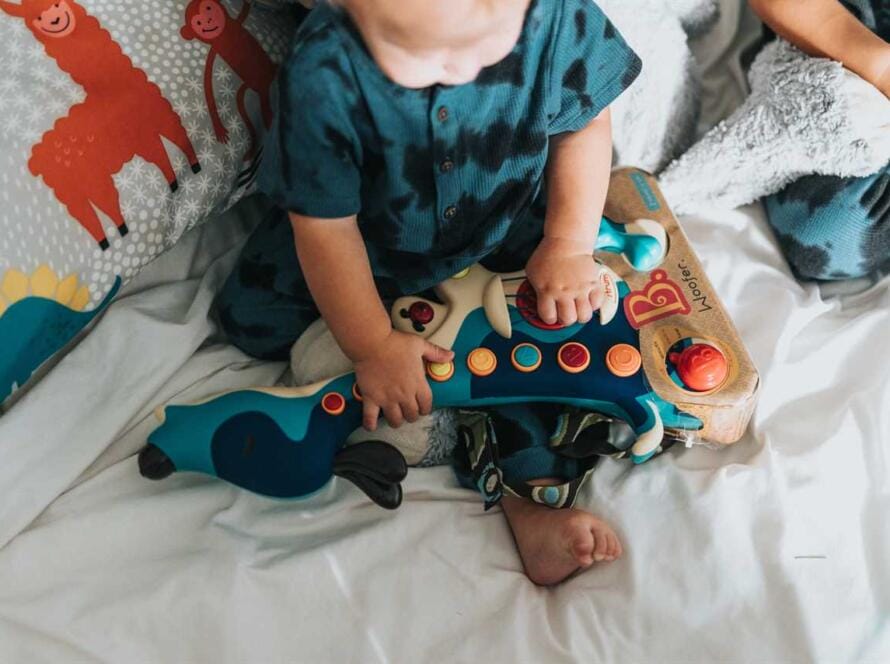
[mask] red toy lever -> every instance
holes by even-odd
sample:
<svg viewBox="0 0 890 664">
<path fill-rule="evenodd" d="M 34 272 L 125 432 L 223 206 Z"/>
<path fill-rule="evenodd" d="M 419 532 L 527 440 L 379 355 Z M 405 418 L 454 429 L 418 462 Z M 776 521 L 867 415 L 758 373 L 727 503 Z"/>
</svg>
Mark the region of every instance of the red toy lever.
<svg viewBox="0 0 890 664">
<path fill-rule="evenodd" d="M 696 343 L 685 349 L 680 353 L 670 353 L 669 360 L 677 367 L 677 373 L 683 383 L 688 389 L 698 392 L 704 392 L 712 390 L 720 386 L 726 379 L 728 372 L 728 366 L 726 358 L 722 352 L 714 346 L 704 343 Z"/>
</svg>

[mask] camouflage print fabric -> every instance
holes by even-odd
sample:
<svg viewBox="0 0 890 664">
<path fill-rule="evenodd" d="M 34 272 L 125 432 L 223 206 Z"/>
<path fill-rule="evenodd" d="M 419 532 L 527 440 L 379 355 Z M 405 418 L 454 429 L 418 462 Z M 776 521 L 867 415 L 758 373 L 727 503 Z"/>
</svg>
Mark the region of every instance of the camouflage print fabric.
<svg viewBox="0 0 890 664">
<path fill-rule="evenodd" d="M 805 177 L 793 183 L 777 194 L 764 198 L 770 223 L 795 274 L 802 279 L 819 280 L 833 280 L 859 277 L 890 268 L 890 165 L 882 171 L 865 178 L 844 178 L 816 175 Z"/>
<path fill-rule="evenodd" d="M 552 508 L 572 508 L 580 492 L 589 481 L 600 458 L 608 456 L 618 459 L 625 457 L 634 440 L 633 431 L 624 423 L 603 415 L 553 404 L 519 404 L 481 411 L 460 411 L 458 415 L 458 443 L 454 455 L 454 468 L 461 486 L 479 491 L 487 510 L 496 505 L 504 495 L 523 497 Z M 539 479 L 557 480 L 556 485 L 536 486 L 529 483 Z M 670 448 L 675 442 L 666 439 L 658 454 Z"/>
</svg>

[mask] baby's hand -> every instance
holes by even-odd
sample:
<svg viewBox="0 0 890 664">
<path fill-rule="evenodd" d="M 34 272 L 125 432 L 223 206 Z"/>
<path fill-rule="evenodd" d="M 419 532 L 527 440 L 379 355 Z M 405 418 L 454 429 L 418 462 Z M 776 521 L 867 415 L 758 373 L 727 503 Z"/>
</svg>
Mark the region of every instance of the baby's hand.
<svg viewBox="0 0 890 664">
<path fill-rule="evenodd" d="M 372 432 L 376 429 L 379 416 L 382 411 L 389 425 L 398 428 L 404 421 L 413 422 L 421 415 L 430 414 L 432 407 L 432 394 L 426 378 L 424 360 L 431 362 L 447 362 L 453 359 L 454 353 L 441 348 L 418 336 L 393 330 L 364 357 L 354 359 L 356 381 L 362 397 L 363 411 L 363 426 Z"/>
<path fill-rule="evenodd" d="M 545 237 L 538 246 L 527 265 L 526 274 L 537 295 L 538 314 L 544 323 L 570 325 L 576 322 L 588 323 L 601 303 L 602 294 L 598 285 L 599 268 L 593 258 L 591 248 L 584 243 L 565 239 Z"/>
</svg>

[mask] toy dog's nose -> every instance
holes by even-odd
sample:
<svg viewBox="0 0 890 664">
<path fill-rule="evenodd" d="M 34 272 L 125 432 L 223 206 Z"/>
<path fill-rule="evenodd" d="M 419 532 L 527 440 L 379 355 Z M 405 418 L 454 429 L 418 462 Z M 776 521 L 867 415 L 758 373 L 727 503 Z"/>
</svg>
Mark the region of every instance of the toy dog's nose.
<svg viewBox="0 0 890 664">
<path fill-rule="evenodd" d="M 152 444 L 148 444 L 140 453 L 138 459 L 139 470 L 141 475 L 146 478 L 152 480 L 161 480 L 166 478 L 172 474 L 176 469 L 174 464 L 166 454 L 159 448 Z"/>
</svg>

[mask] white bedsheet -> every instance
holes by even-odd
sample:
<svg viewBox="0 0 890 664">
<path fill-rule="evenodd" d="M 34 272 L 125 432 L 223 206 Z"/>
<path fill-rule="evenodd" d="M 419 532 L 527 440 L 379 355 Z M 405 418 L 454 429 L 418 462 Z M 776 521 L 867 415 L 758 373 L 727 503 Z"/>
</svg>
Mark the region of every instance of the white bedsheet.
<svg viewBox="0 0 890 664">
<path fill-rule="evenodd" d="M 617 525 L 627 547 L 624 560 L 583 573 L 555 590 L 537 589 L 526 580 L 500 513 L 483 514 L 477 495 L 458 489 L 448 467 L 411 471 L 405 505 L 395 514 L 378 509 L 347 483 L 336 482 L 312 500 L 296 503 L 269 501 L 198 476 L 179 476 L 158 484 L 139 478 L 134 456 L 151 425 L 149 410 L 158 400 L 198 398 L 224 387 L 274 382 L 283 365 L 252 362 L 230 347 L 211 345 L 193 353 L 205 333 L 208 296 L 233 255 L 212 262 L 237 219 L 191 239 L 163 271 L 172 280 L 182 275 L 176 268 L 204 255 L 207 274 L 181 283 L 157 283 L 119 301 L 84 344 L 33 393 L 0 422 L 3 457 L 2 522 L 6 539 L 25 524 L 11 516 L 52 503 L 0 551 L 0 660 L 169 662 L 466 661 L 498 657 L 508 661 L 886 661 L 889 656 L 890 544 L 887 441 L 890 437 L 890 283 L 842 300 L 823 301 L 817 288 L 800 286 L 790 277 L 757 208 L 684 222 L 762 371 L 764 390 L 749 436 L 721 452 L 700 448 L 670 454 L 638 468 L 610 460 L 599 468 L 587 504 Z M 69 412 L 55 391 L 105 351 L 127 360 L 107 364 L 93 405 Z M 48 436 L 60 458 L 49 459 L 38 483 L 31 472 L 17 478 L 7 462 L 10 431 L 22 447 L 47 450 Z M 53 500 L 84 469 L 84 477 Z"/>
<path fill-rule="evenodd" d="M 157 484 L 139 478 L 134 457 L 152 426 L 151 408 L 170 399 L 193 400 L 225 388 L 276 382 L 285 367 L 250 360 L 230 347 L 213 342 L 215 329 L 207 314 L 213 293 L 229 269 L 255 209 L 242 208 L 190 236 L 139 278 L 86 339 L 0 421 L 0 662 L 352 662 L 503 661 L 712 662 L 890 662 L 890 282 L 829 300 L 814 286 L 801 286 L 789 274 L 758 206 L 682 221 L 761 370 L 764 391 L 746 439 L 725 450 L 682 449 L 637 468 L 610 460 L 599 466 L 586 504 L 616 525 L 626 547 L 623 560 L 587 571 L 554 590 L 539 589 L 526 581 L 501 513 L 483 513 L 478 496 L 458 488 L 448 467 L 410 471 L 404 507 L 392 514 L 377 508 L 348 483 L 336 482 L 308 501 L 288 503 L 266 500 L 206 478 L 184 475 Z"/>
</svg>

